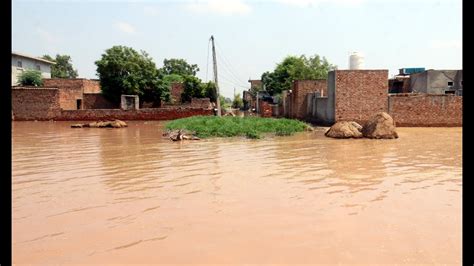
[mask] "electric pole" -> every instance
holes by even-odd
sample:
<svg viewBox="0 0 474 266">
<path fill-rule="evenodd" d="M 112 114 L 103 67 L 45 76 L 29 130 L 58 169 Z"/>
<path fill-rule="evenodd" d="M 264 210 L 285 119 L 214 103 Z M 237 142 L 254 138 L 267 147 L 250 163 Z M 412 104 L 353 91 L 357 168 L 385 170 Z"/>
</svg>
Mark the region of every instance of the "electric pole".
<svg viewBox="0 0 474 266">
<path fill-rule="evenodd" d="M 214 79 L 215 84 L 216 88 L 216 92 L 217 98 L 216 102 L 217 108 L 217 114 L 220 118 L 221 116 L 220 97 L 219 90 L 218 81 L 217 66 L 215 49 L 214 42 L 214 38 L 212 34 L 211 36 L 212 45 L 213 61 Z"/>
</svg>

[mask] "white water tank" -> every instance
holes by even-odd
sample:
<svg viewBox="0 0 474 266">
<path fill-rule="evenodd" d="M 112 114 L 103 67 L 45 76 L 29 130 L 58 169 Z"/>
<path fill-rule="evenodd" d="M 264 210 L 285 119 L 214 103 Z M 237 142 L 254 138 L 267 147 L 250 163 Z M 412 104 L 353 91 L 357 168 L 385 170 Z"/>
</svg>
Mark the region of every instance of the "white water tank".
<svg viewBox="0 0 474 266">
<path fill-rule="evenodd" d="M 352 52 L 349 58 L 349 69 L 352 70 L 363 69 L 364 67 L 364 58 L 362 54 L 358 52 Z"/>
</svg>

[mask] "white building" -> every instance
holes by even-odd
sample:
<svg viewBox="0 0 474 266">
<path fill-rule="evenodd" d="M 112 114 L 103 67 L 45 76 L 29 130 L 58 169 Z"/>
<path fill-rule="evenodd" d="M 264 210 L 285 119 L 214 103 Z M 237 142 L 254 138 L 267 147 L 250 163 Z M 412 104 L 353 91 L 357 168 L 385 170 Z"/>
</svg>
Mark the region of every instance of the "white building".
<svg viewBox="0 0 474 266">
<path fill-rule="evenodd" d="M 44 59 L 31 56 L 14 52 L 12 52 L 12 86 L 18 85 L 18 78 L 20 74 L 24 71 L 29 70 L 37 70 L 41 72 L 43 78 L 51 78 L 51 66 L 56 63 Z"/>
</svg>

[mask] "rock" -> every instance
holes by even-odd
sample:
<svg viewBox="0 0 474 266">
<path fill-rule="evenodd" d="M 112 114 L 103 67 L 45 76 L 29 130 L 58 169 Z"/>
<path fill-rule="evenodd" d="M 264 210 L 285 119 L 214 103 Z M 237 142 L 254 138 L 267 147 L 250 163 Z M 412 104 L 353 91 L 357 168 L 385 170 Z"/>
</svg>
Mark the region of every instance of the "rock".
<svg viewBox="0 0 474 266">
<path fill-rule="evenodd" d="M 305 128 L 305 131 L 315 131 L 315 128 L 310 125 L 307 124 Z"/>
<path fill-rule="evenodd" d="M 122 126 L 122 124 L 118 121 L 112 121 L 107 123 L 109 124 L 107 125 L 108 127 L 117 128 L 121 128 Z"/>
<path fill-rule="evenodd" d="M 362 138 L 362 132 L 359 130 L 363 128 L 358 123 L 351 121 L 341 121 L 339 122 L 338 122 L 333 125 L 326 131 L 325 136 L 329 137 L 338 138 Z"/>
<path fill-rule="evenodd" d="M 99 127 L 99 123 L 97 122 L 94 122 L 87 124 L 89 127 L 94 128 L 98 128 Z"/>
<path fill-rule="evenodd" d="M 194 136 L 195 132 L 191 132 L 181 129 L 176 131 L 175 131 L 167 133 L 167 134 L 172 141 L 189 140 L 199 140 L 201 139 L 196 136 Z M 162 135 L 165 136 L 165 134 Z"/>
<path fill-rule="evenodd" d="M 373 116 L 364 126 L 362 130 L 363 136 L 368 138 L 383 139 L 391 139 L 398 138 L 398 136 L 393 118 L 388 114 L 384 112 L 380 112 Z"/>
<path fill-rule="evenodd" d="M 123 121 L 116 119 L 112 121 L 101 121 L 84 124 L 74 124 L 70 126 L 73 128 L 80 128 L 84 127 L 99 128 L 105 128 L 103 127 L 112 128 L 118 128 L 127 127 L 128 125 Z"/>
<path fill-rule="evenodd" d="M 128 125 L 123 121 L 116 119 L 115 118 L 115 122 L 118 122 L 121 126 L 122 127 L 128 127 Z"/>
</svg>

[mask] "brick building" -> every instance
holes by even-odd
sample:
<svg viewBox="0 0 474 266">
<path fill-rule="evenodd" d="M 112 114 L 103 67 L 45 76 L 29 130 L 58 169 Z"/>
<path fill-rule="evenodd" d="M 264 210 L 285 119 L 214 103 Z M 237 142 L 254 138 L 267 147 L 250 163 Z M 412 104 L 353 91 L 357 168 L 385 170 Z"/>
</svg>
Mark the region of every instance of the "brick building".
<svg viewBox="0 0 474 266">
<path fill-rule="evenodd" d="M 304 119 L 307 117 L 308 113 L 308 98 L 307 96 L 308 94 L 317 92 L 319 95 L 323 96 L 327 94 L 327 81 L 324 79 L 320 79 L 318 80 L 297 80 L 293 82 L 291 93 L 287 95 L 287 99 L 290 103 L 288 112 L 289 112 L 289 118 Z"/>
<path fill-rule="evenodd" d="M 309 97 L 308 112 L 311 114 L 309 120 L 320 123 L 329 124 L 339 121 L 349 120 L 363 123 L 369 119 L 369 117 L 378 112 L 387 110 L 388 84 L 388 70 L 335 70 L 328 73 L 327 87 L 327 91 L 326 95 L 311 95 L 314 97 Z"/>
</svg>

